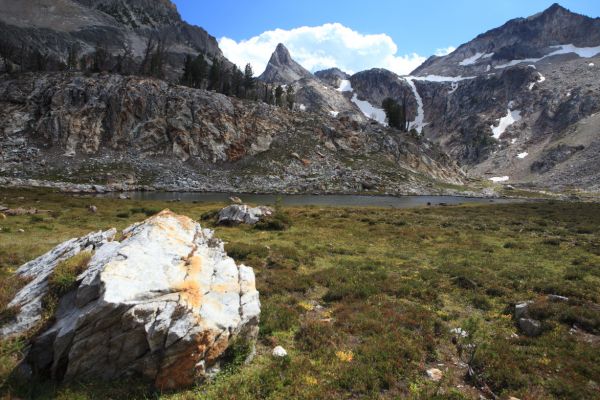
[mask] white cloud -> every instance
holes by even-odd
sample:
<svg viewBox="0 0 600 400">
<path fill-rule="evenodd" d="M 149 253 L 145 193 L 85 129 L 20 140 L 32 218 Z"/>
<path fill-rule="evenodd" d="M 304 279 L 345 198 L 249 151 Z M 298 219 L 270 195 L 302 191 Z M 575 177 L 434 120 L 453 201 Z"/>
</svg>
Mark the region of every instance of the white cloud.
<svg viewBox="0 0 600 400">
<path fill-rule="evenodd" d="M 383 34 L 361 34 L 339 23 L 330 23 L 319 26 L 313 27 L 301 27 L 288 30 L 278 29 L 271 31 L 267 31 L 257 36 L 239 42 L 223 36 L 219 41 L 219 45 L 226 57 L 233 62 L 242 67 L 249 62 L 257 75 L 263 72 L 269 59 L 277 44 L 282 43 L 288 48 L 293 58 L 307 69 L 314 72 L 321 69 L 337 67 L 349 73 L 353 73 L 364 70 L 377 67 L 385 68 L 402 75 L 409 73 L 421 64 L 426 58 L 415 53 L 403 55 L 397 55 L 398 48 L 390 36 Z"/>
<path fill-rule="evenodd" d="M 433 53 L 437 56 L 444 56 L 449 54 L 455 51 L 457 49 L 453 46 L 447 46 L 449 47 L 436 49 L 435 53 Z"/>
</svg>

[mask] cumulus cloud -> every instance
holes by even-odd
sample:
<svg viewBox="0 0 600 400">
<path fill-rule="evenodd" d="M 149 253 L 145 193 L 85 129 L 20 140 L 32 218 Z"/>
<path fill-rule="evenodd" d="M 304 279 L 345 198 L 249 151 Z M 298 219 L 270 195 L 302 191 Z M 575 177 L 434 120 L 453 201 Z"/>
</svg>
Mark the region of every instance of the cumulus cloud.
<svg viewBox="0 0 600 400">
<path fill-rule="evenodd" d="M 444 48 L 440 48 L 436 50 L 434 54 L 437 56 L 445 56 L 455 51 L 457 49 L 453 46 L 451 46 Z"/>
<path fill-rule="evenodd" d="M 383 34 L 361 34 L 339 23 L 330 23 L 319 26 L 311 27 L 301 27 L 288 30 L 279 29 L 268 31 L 247 40 L 238 41 L 225 37 L 219 39 L 219 45 L 226 57 L 242 68 L 249 62 L 257 75 L 263 72 L 269 59 L 277 44 L 282 43 L 288 48 L 293 58 L 307 69 L 313 72 L 326 68 L 337 67 L 349 73 L 353 73 L 364 70 L 377 67 L 385 68 L 401 75 L 408 74 L 422 63 L 426 58 L 415 53 L 402 55 L 398 55 L 398 48 L 390 36 Z"/>
</svg>

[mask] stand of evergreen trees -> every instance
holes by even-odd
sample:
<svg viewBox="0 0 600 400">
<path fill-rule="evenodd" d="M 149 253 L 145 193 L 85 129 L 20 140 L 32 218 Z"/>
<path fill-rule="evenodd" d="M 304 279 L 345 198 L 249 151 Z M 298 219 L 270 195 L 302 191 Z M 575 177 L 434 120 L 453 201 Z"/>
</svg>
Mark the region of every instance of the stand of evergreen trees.
<svg viewBox="0 0 600 400">
<path fill-rule="evenodd" d="M 89 73 L 98 73 L 102 72 L 155 77 L 161 79 L 165 78 L 169 52 L 169 39 L 152 35 L 148 40 L 141 62 L 135 58 L 131 50 L 125 45 L 118 51 L 111 50 L 99 43 L 92 52 L 84 53 L 77 43 L 68 47 L 62 59 L 58 59 L 24 44 L 15 45 L 11 40 L 0 38 L 0 73 L 59 71 L 79 71 Z M 293 111 L 295 103 L 295 93 L 292 86 L 275 86 L 256 80 L 251 64 L 247 64 L 242 72 L 237 66 L 227 65 L 218 58 L 212 58 L 202 53 L 195 56 L 187 55 L 183 63 L 182 74 L 180 84 L 195 88 L 210 90 L 230 96 L 262 102 L 287 108 Z"/>
<path fill-rule="evenodd" d="M 217 58 L 208 58 L 205 54 L 201 53 L 194 57 L 188 55 L 185 60 L 180 83 L 190 87 L 215 91 L 230 96 L 257 101 L 261 101 L 268 104 L 275 105 L 293 110 L 295 102 L 295 93 L 292 86 L 275 86 L 259 81 L 255 78 L 251 64 L 247 64 L 242 72 L 237 66 L 226 66 Z"/>
<path fill-rule="evenodd" d="M 382 103 L 382 107 L 386 115 L 387 120 L 389 126 L 398 129 L 403 132 L 407 132 L 409 124 L 407 120 L 406 111 L 406 99 L 400 104 L 395 100 L 388 97 Z"/>
</svg>

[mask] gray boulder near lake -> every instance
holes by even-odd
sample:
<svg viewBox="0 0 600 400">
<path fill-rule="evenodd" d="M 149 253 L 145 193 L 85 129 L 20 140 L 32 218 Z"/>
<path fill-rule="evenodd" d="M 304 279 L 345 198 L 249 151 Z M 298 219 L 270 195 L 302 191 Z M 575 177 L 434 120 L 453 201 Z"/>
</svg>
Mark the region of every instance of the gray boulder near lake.
<svg viewBox="0 0 600 400">
<path fill-rule="evenodd" d="M 247 224 L 251 225 L 255 224 L 265 217 L 272 215 L 273 209 L 265 206 L 251 207 L 247 205 L 234 204 L 226 207 L 219 211 L 217 223 L 221 225 L 230 225 Z"/>
<path fill-rule="evenodd" d="M 41 319 L 43 298 L 49 290 L 49 280 L 58 264 L 83 251 L 92 252 L 86 270 L 77 277 L 75 288 L 62 296 L 58 303 L 52 324 L 33 339 L 24 363 L 26 368 L 59 381 L 94 379 L 110 380 L 130 376 L 142 377 L 153 382 L 158 389 L 173 389 L 191 385 L 213 375 L 236 349 L 245 349 L 245 356 L 251 355 L 258 332 L 260 305 L 253 269 L 237 263 L 224 252 L 222 241 L 212 237 L 213 233 L 187 217 L 166 210 L 142 222 L 134 224 L 123 231 L 121 240 L 114 239 L 116 231 L 99 232 L 63 243 L 44 255 L 22 266 L 18 271 L 19 275 L 34 279 L 17 294 L 11 305 L 21 311 L 13 322 L 2 328 L 1 335 L 19 335 L 29 330 Z"/>
</svg>

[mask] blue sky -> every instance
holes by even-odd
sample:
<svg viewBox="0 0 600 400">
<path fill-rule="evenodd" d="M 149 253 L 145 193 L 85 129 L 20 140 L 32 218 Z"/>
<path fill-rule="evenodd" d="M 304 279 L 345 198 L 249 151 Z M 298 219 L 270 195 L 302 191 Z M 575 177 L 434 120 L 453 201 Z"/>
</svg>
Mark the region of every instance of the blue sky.
<svg viewBox="0 0 600 400">
<path fill-rule="evenodd" d="M 293 57 L 302 59 L 309 69 L 318 69 L 338 62 L 336 53 L 343 41 L 342 58 L 351 56 L 348 46 L 357 52 L 357 57 L 363 57 L 366 64 L 370 58 L 378 66 L 395 67 L 400 70 L 410 68 L 426 57 L 451 46 L 456 47 L 481 33 L 498 26 L 512 18 L 531 15 L 550 6 L 554 0 L 421 0 L 417 1 L 393 0 L 318 0 L 257 0 L 250 2 L 235 0 L 205 1 L 198 0 L 174 0 L 185 21 L 201 26 L 218 39 L 226 55 L 239 65 L 244 57 L 258 66 L 254 68 L 261 70 L 268 59 L 267 49 L 278 36 L 289 47 Z M 572 11 L 595 17 L 600 16 L 600 0 L 565 0 L 559 3 Z M 350 62 L 341 65 L 347 69 L 363 68 L 363 64 Z M 324 28 L 313 32 L 292 30 L 303 26 Z M 320 48 L 323 37 L 334 38 L 332 42 Z M 363 41 L 341 27 L 368 38 Z M 320 54 L 312 59 L 309 53 L 314 49 Z M 398 59 L 394 60 L 388 57 L 393 49 Z M 367 47 L 376 47 L 374 54 L 367 51 Z M 368 35 L 385 34 L 393 43 L 380 36 Z M 352 45 L 354 41 L 361 43 L 365 48 Z M 339 23 L 333 27 L 326 23 Z M 270 31 L 275 31 L 268 35 L 260 35 Z"/>
</svg>

